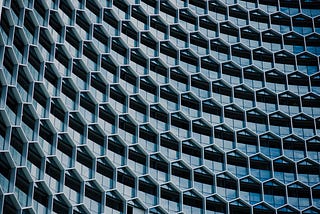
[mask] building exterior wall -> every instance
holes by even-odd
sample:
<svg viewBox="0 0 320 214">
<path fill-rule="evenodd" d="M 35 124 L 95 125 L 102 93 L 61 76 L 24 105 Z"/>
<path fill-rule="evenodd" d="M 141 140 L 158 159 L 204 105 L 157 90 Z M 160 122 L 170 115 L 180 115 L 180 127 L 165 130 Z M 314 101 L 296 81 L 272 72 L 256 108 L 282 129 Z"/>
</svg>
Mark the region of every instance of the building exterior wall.
<svg viewBox="0 0 320 214">
<path fill-rule="evenodd" d="M 275 1 L 261 0 L 103 0 L 2 0 L 0 13 L 0 213 L 209 213 L 320 213 L 320 75 L 319 71 L 320 39 L 320 3 L 316 0 L 279 0 Z"/>
</svg>

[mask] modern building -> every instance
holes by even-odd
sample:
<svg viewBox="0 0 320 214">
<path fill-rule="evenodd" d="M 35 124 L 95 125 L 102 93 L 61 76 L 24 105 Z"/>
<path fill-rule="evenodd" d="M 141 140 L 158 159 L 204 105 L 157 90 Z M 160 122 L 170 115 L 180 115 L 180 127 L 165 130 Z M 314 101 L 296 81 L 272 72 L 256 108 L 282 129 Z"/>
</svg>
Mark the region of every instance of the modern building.
<svg viewBox="0 0 320 214">
<path fill-rule="evenodd" d="M 305 214 L 320 213 L 320 76 L 319 67 L 320 45 L 320 2 L 315 0 L 88 0 L 1 0 L 0 17 L 0 213 L 135 213 L 198 213 Z"/>
</svg>

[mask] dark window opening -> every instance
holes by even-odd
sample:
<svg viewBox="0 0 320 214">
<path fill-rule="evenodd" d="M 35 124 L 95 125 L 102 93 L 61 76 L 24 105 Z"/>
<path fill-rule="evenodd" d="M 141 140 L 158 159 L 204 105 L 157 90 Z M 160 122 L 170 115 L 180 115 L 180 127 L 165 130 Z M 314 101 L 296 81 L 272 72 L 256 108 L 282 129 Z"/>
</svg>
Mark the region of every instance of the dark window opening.
<svg viewBox="0 0 320 214">
<path fill-rule="evenodd" d="M 117 177 L 117 181 L 127 186 L 134 188 L 135 186 L 135 181 L 134 177 L 131 176 L 131 175 L 123 173 L 123 172 L 118 171 Z"/>
</svg>

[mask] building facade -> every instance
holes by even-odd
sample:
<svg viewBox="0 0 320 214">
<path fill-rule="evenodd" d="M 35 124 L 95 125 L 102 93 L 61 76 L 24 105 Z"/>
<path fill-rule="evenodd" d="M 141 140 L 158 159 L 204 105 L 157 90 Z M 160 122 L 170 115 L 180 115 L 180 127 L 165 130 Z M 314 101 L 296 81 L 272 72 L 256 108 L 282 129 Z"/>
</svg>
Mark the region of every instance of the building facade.
<svg viewBox="0 0 320 214">
<path fill-rule="evenodd" d="M 319 69 L 320 41 L 320 2 L 315 0 L 126 0 L 1 0 L 0 16 L 0 213 L 175 213 L 247 213 L 308 214 L 320 212 L 320 75 Z"/>
</svg>

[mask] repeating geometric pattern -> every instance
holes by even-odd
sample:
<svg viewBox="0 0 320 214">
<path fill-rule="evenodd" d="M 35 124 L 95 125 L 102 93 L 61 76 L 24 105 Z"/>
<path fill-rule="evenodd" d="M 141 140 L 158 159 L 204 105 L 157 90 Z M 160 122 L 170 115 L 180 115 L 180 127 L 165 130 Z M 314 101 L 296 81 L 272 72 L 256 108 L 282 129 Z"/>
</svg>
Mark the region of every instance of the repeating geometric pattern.
<svg viewBox="0 0 320 214">
<path fill-rule="evenodd" d="M 0 213 L 229 213 L 320 213 L 320 81 L 319 62 L 320 48 L 320 3 L 316 0 L 281 0 L 277 1 L 261 0 L 103 0 L 2 0 L 0 16 Z"/>
</svg>

